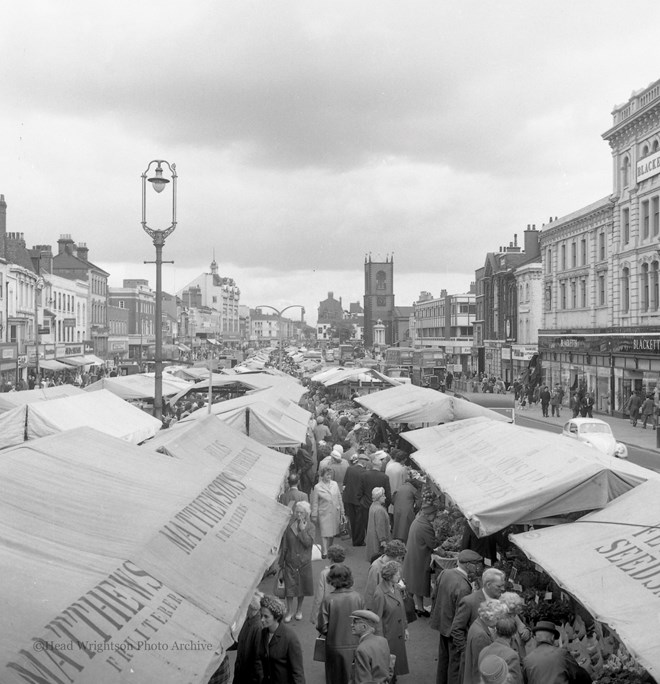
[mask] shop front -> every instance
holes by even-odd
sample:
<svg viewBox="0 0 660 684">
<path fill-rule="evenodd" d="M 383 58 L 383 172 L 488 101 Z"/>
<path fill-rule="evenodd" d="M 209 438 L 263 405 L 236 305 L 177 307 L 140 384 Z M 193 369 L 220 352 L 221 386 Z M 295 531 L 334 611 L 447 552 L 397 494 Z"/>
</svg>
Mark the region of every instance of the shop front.
<svg viewBox="0 0 660 684">
<path fill-rule="evenodd" d="M 621 416 L 626 413 L 625 406 L 633 391 L 637 391 L 642 395 L 651 393 L 660 380 L 660 331 L 634 330 L 617 332 L 567 333 L 552 334 L 543 332 L 539 334 L 539 351 L 542 355 L 544 376 L 542 381 L 549 386 L 560 384 L 567 393 L 582 388 L 594 395 L 595 411 Z"/>
<path fill-rule="evenodd" d="M 19 360 L 17 343 L 0 343 L 0 392 L 15 386 L 19 378 Z"/>
</svg>

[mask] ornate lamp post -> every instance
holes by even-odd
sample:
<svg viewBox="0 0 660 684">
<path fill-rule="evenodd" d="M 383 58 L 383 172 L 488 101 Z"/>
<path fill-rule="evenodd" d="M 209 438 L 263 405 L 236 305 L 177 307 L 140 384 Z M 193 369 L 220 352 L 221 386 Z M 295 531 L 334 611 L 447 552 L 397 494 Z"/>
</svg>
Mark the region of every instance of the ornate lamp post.
<svg viewBox="0 0 660 684">
<path fill-rule="evenodd" d="M 155 390 L 153 414 L 157 419 L 162 419 L 162 263 L 174 263 L 162 261 L 162 251 L 166 238 L 176 229 L 176 199 L 177 181 L 176 166 L 164 160 L 152 160 L 142 175 L 142 228 L 151 238 L 156 249 L 156 261 L 144 261 L 144 263 L 156 263 L 156 293 L 155 316 Z M 163 176 L 163 165 L 167 165 L 172 183 L 172 221 L 170 226 L 165 230 L 152 229 L 147 225 L 146 216 L 146 182 L 150 182 L 157 193 L 161 193 L 170 180 Z M 147 178 L 153 165 L 156 165 L 154 176 Z"/>
<path fill-rule="evenodd" d="M 305 312 L 304 306 L 296 304 L 290 305 L 281 310 L 279 310 L 272 306 L 268 305 L 261 305 L 255 308 L 260 309 L 267 308 L 273 310 L 277 314 L 278 318 L 279 353 L 278 368 L 280 371 L 282 367 L 282 348 L 283 344 L 282 335 L 282 314 L 287 310 L 293 308 L 301 308 L 303 317 Z"/>
</svg>

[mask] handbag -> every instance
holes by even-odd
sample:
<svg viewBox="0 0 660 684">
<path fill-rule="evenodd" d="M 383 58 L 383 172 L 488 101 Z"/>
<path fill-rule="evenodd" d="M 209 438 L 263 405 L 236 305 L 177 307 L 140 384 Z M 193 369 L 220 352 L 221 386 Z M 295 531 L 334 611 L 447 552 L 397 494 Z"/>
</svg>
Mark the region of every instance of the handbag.
<svg viewBox="0 0 660 684">
<path fill-rule="evenodd" d="M 274 596 L 281 599 L 285 598 L 285 587 L 283 570 L 281 569 L 277 572 L 274 583 L 273 592 Z"/>
<path fill-rule="evenodd" d="M 314 648 L 313 660 L 319 662 L 325 662 L 326 658 L 326 637 L 321 635 L 317 637 L 315 641 Z"/>
<path fill-rule="evenodd" d="M 403 606 L 405 611 L 406 619 L 409 624 L 417 620 L 417 616 L 416 609 L 413 597 L 406 592 L 404 592 L 403 597 Z"/>
</svg>

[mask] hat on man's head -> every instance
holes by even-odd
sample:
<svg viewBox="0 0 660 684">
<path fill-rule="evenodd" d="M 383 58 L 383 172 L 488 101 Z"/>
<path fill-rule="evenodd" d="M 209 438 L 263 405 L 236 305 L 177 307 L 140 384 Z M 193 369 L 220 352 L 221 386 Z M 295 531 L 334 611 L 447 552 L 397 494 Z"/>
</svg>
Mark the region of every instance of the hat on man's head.
<svg viewBox="0 0 660 684">
<path fill-rule="evenodd" d="M 547 621 L 539 621 L 531 630 L 534 634 L 538 631 L 545 631 L 553 633 L 555 639 L 560 639 L 560 634 L 556 626 L 553 622 Z"/>
<path fill-rule="evenodd" d="M 483 561 L 483 557 L 475 551 L 469 549 L 465 549 L 460 551 L 457 558 L 459 562 L 464 563 L 480 563 Z"/>
<path fill-rule="evenodd" d="M 379 616 L 373 612 L 369 610 L 364 609 L 360 609 L 352 612 L 350 616 L 352 620 L 362 620 L 372 625 L 372 626 L 376 626 L 380 621 Z"/>
<path fill-rule="evenodd" d="M 359 454 L 358 458 L 358 462 L 362 463 L 363 464 L 367 464 L 371 463 L 371 459 L 365 454 Z"/>
<path fill-rule="evenodd" d="M 342 459 L 342 454 L 335 449 L 333 449 L 330 455 L 334 461 L 340 462 Z"/>
<path fill-rule="evenodd" d="M 357 455 L 359 454 L 355 453 L 350 456 L 350 460 L 351 464 L 356 464 L 358 461 L 359 456 Z"/>
<path fill-rule="evenodd" d="M 481 660 L 478 667 L 482 680 L 483 684 L 504 684 L 507 682 L 509 671 L 506 661 L 500 657 L 495 655 L 486 655 Z"/>
</svg>

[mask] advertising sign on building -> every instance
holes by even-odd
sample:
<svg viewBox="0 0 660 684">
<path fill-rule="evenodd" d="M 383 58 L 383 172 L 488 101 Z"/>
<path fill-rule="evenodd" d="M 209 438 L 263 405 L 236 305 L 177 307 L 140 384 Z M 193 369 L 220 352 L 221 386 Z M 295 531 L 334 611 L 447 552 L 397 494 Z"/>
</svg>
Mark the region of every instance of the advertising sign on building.
<svg viewBox="0 0 660 684">
<path fill-rule="evenodd" d="M 660 152 L 656 152 L 648 156 L 637 162 L 636 173 L 636 177 L 637 183 L 660 173 Z"/>
</svg>

